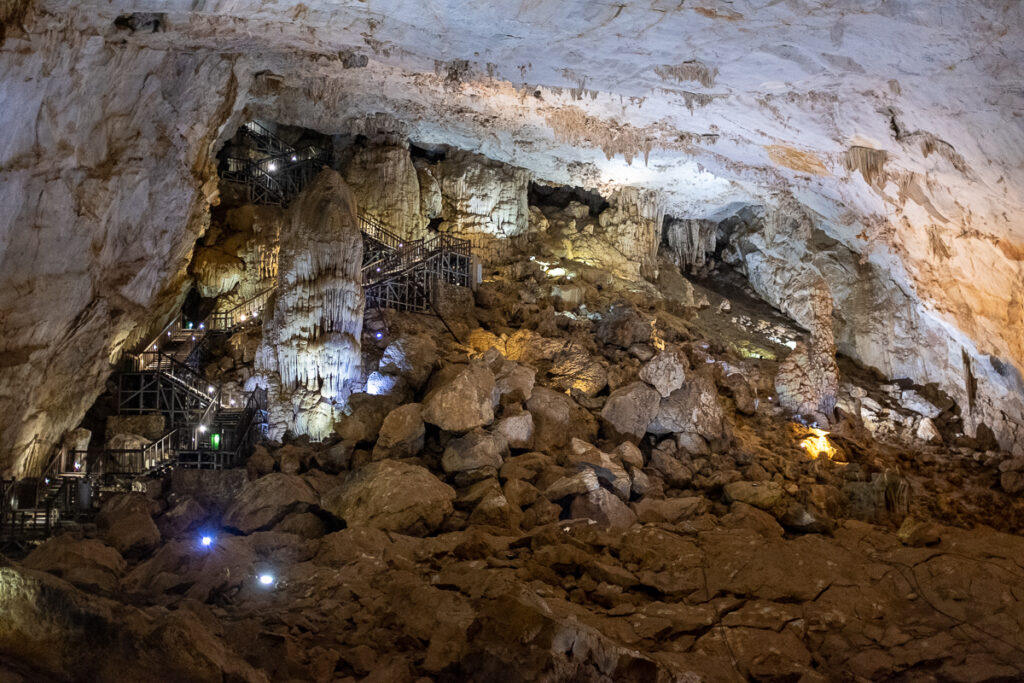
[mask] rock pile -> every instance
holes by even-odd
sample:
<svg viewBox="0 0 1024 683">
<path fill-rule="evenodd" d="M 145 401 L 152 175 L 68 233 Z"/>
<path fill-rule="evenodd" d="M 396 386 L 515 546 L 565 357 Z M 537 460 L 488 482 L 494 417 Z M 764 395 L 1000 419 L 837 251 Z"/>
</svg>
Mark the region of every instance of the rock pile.
<svg viewBox="0 0 1024 683">
<path fill-rule="evenodd" d="M 516 309 L 500 291 L 481 289 L 475 316 L 485 325 L 461 331 L 462 343 L 448 343 L 425 322 L 397 317 L 389 322 L 394 337 L 374 352 L 364 343 L 363 365 L 373 370 L 375 394 L 354 393 L 331 438 L 314 445 L 302 437 L 258 448 L 244 471 L 174 474 L 168 487 L 113 498 L 105 503 L 94 538 L 55 537 L 0 576 L 0 609 L 13 616 L 0 638 L 0 650 L 22 678 L 69 676 L 66 660 L 34 657 L 34 624 L 46 620 L 50 637 L 98 649 L 106 636 L 85 627 L 103 615 L 110 633 L 120 633 L 116 653 L 135 656 L 140 643 L 177 643 L 166 670 L 191 680 L 413 681 L 418 680 L 868 680 L 926 675 L 949 681 L 1010 680 L 1024 673 L 1024 541 L 994 528 L 958 529 L 981 522 L 1019 531 L 1021 518 L 1008 495 L 1024 487 L 1021 460 L 973 451 L 977 462 L 946 446 L 917 441 L 912 458 L 901 440 L 885 441 L 848 407 L 873 398 L 844 384 L 833 389 L 840 407 L 830 435 L 790 421 L 773 399 L 775 361 L 744 359 L 697 340 L 666 311 L 586 288 L 585 304 L 600 316 L 555 314 L 540 297 Z M 904 388 L 885 411 L 915 410 L 945 426 L 945 409 Z M 99 657 L 89 656 L 97 681 L 110 678 Z M 507 311 L 526 322 L 513 328 Z"/>
</svg>

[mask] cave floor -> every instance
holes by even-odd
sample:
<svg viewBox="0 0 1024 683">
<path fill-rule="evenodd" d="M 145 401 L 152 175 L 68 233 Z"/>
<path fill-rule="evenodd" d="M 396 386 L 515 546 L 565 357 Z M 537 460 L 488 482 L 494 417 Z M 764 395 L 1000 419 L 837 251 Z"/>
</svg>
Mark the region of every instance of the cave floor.
<svg viewBox="0 0 1024 683">
<path fill-rule="evenodd" d="M 1024 677 L 1024 505 L 999 487 L 1007 456 L 966 446 L 915 441 L 890 388 L 867 371 L 844 369 L 839 418 L 827 434 L 828 454 L 806 445 L 817 433 L 791 420 L 772 400 L 772 380 L 789 341 L 804 334 L 765 305 L 734 290 L 696 285 L 697 306 L 689 309 L 632 287 L 593 287 L 582 278 L 588 314 L 562 315 L 549 302 L 550 278 L 521 264 L 502 269 L 477 292 L 475 305 L 445 312 L 460 341 L 452 341 L 436 318 L 383 312 L 375 325 L 389 334 L 379 342 L 364 334 L 364 368 L 375 368 L 388 344 L 424 334 L 438 345 L 433 379 L 355 404 L 337 437 L 315 445 L 299 438 L 259 448 L 245 469 L 208 473 L 178 472 L 107 503 L 97 526 L 51 539 L 22 562 L 0 567 L 0 599 L 8 622 L 0 637 L 13 655 L 0 662 L 5 680 L 148 680 L 159 669 L 167 680 L 238 681 L 874 681 L 1010 681 Z M 426 397 L 456 369 L 478 363 L 504 366 L 536 369 L 536 386 L 571 394 L 584 412 L 565 424 L 560 445 L 509 448 L 496 467 L 451 471 L 449 459 L 456 437 L 428 424 L 419 451 L 400 459 L 378 458 L 385 413 Z M 670 436 L 638 438 L 635 453 L 597 425 L 609 389 L 592 390 L 595 363 L 604 368 L 607 385 L 626 386 L 659 344 L 685 350 L 695 373 L 720 368 L 742 374 L 758 401 L 743 408 L 737 389 L 717 385 L 729 438 L 705 452 L 684 453 Z M 607 325 L 611 303 L 647 324 L 655 338 L 624 344 L 617 335 L 629 325 Z M 579 481 L 587 458 L 603 459 L 602 488 L 550 493 L 556 485 Z M 541 411 L 531 401 L 502 403 L 498 421 Z M 210 365 L 224 382 L 245 369 L 238 357 Z M 885 402 L 884 414 L 852 412 L 858 395 Z M 609 493 L 629 471 L 624 502 Z M 367 426 L 370 437 L 344 438 Z M 337 511 L 339 490 L 348 512 Z"/>
</svg>

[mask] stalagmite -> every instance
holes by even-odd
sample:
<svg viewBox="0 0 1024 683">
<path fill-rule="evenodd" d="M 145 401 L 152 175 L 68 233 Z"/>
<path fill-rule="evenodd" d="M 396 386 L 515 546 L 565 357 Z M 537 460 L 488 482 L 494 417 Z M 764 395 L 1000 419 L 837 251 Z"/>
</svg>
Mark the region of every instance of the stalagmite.
<svg viewBox="0 0 1024 683">
<path fill-rule="evenodd" d="M 362 243 L 351 193 L 339 174 L 324 170 L 289 210 L 289 218 L 280 235 L 278 287 L 269 307 L 272 312 L 265 321 L 263 341 L 256 358 L 257 381 L 270 388 L 271 414 L 279 418 L 271 428 L 278 436 L 285 429 L 320 440 L 330 431 L 332 413 L 344 404 L 348 383 L 360 375 L 360 341 L 364 303 L 360 278 Z M 304 413 L 312 409 L 319 415 L 314 419 Z"/>
</svg>

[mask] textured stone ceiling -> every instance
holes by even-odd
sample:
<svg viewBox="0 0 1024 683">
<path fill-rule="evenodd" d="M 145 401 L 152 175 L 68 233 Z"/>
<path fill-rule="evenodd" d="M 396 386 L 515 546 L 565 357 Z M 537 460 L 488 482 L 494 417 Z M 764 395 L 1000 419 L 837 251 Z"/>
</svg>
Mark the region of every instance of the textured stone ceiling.
<svg viewBox="0 0 1024 683">
<path fill-rule="evenodd" d="M 7 196 L 17 203 L 46 183 L 84 171 L 93 179 L 108 158 L 124 160 L 154 188 L 183 188 L 165 160 L 172 157 L 194 180 L 176 209 L 148 231 L 138 223 L 132 229 L 179 258 L 201 226 L 199 186 L 211 179 L 213 152 L 241 120 L 253 114 L 334 133 L 395 128 L 422 144 L 451 144 L 527 168 L 536 178 L 602 189 L 632 184 L 662 191 L 667 213 L 680 217 L 725 217 L 744 204 L 802 208 L 817 228 L 870 264 L 870 277 L 899 293 L 913 323 L 898 323 L 901 349 L 887 348 L 884 319 L 857 355 L 889 373 L 956 388 L 961 347 L 987 377 L 991 411 L 1003 411 L 1005 444 L 1024 434 L 1019 368 L 1024 368 L 1024 90 L 1018 66 L 1024 62 L 1024 18 L 1020 2 L 781 1 L 600 3 L 587 0 L 298 2 L 241 0 L 39 0 L 19 31 L 9 32 L 0 63 L 0 100 L 13 123 L 0 147 Z M 94 204 L 133 201 L 121 185 L 72 212 L 79 231 L 107 234 L 104 263 L 124 263 L 128 227 L 111 227 L 125 212 Z M 0 224 L 0 254 L 25 266 L 26 223 L 43 221 L 46 210 L 22 208 Z M 158 291 L 172 289 L 167 273 L 155 273 L 117 294 L 150 311 Z M 164 12 L 161 31 L 115 29 L 114 18 L 130 12 Z M 84 303 L 52 314 L 48 329 L 73 337 Z M 31 355 L 45 335 L 9 329 L 6 347 Z M 925 333 L 942 341 L 933 362 L 921 341 Z M 116 324 L 114 346 L 140 321 Z M 146 168 L 147 153 L 162 161 L 157 171 Z M 31 249 L 61 240 L 45 233 Z M 9 271 L 5 286 L 25 285 Z M 162 297 L 158 307 L 171 311 L 174 300 Z M 0 299 L 0 315 L 17 307 Z M 117 300 L 115 314 L 134 310 Z M 149 197 L 149 207 L 174 203 Z"/>
</svg>

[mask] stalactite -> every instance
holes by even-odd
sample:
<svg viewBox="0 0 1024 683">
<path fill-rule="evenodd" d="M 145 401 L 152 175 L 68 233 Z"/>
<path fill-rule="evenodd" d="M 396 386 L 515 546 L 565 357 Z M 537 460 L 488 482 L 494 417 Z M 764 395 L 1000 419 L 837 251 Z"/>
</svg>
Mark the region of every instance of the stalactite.
<svg viewBox="0 0 1024 683">
<path fill-rule="evenodd" d="M 682 270 L 688 270 L 694 272 L 705 264 L 707 254 L 716 251 L 717 223 L 703 219 L 671 219 L 665 227 L 663 235 L 664 240 L 668 247 L 668 253 L 673 263 Z"/>
<path fill-rule="evenodd" d="M 860 146 L 852 146 L 845 152 L 845 165 L 848 170 L 859 171 L 867 184 L 873 187 L 881 187 L 884 183 L 884 166 L 887 159 L 887 151 Z"/>
<path fill-rule="evenodd" d="M 615 190 L 608 198 L 610 206 L 600 214 L 599 221 L 603 237 L 608 241 L 627 259 L 638 264 L 641 275 L 649 279 L 657 278 L 657 251 L 660 241 L 661 229 L 664 219 L 664 206 L 662 198 L 658 192 L 632 187 L 623 187 Z"/>
</svg>

